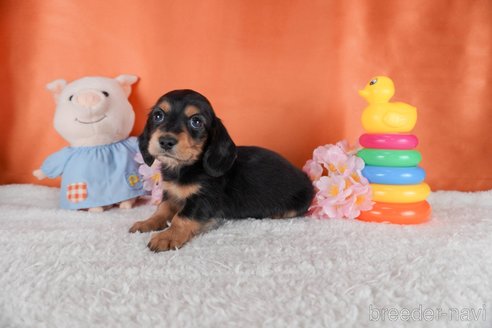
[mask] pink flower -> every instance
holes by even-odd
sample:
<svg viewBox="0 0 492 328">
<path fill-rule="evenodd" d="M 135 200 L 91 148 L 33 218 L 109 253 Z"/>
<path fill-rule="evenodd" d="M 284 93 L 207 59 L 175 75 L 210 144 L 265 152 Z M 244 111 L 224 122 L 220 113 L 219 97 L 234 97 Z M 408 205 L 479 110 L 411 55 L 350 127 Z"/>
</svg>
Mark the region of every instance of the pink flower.
<svg viewBox="0 0 492 328">
<path fill-rule="evenodd" d="M 351 188 L 353 193 L 348 197 L 346 202 L 343 207 L 343 213 L 345 217 L 350 218 L 354 218 L 360 215 L 360 211 L 370 210 L 374 204 L 371 200 L 371 190 L 369 185 L 355 184 Z"/>
<path fill-rule="evenodd" d="M 153 190 L 154 186 L 160 182 L 160 172 L 159 165 L 155 165 L 156 161 L 151 167 L 150 167 L 145 164 L 140 165 L 138 172 L 142 175 L 144 181 L 143 182 L 143 186 L 144 190 L 151 191 Z"/>
<path fill-rule="evenodd" d="M 323 176 L 318 180 L 313 183 L 318 192 L 316 196 L 320 204 L 332 204 L 342 200 L 346 198 L 350 194 L 350 190 L 346 190 L 346 182 L 344 178 L 337 175 L 331 176 Z"/>
<path fill-rule="evenodd" d="M 322 165 L 326 169 L 327 169 L 329 173 L 336 173 L 345 170 L 344 165 L 348 157 L 344 151 L 340 148 L 335 146 L 329 145 L 324 145 L 326 146 L 321 146 L 315 149 L 313 153 L 313 161 Z"/>
<path fill-rule="evenodd" d="M 144 164 L 144 162 L 142 154 L 139 152 L 135 154 L 134 159 L 137 163 L 142 164 Z"/>
<path fill-rule="evenodd" d="M 308 160 L 304 166 L 303 168 L 304 172 L 306 172 L 311 179 L 312 180 L 316 180 L 320 178 L 322 174 L 323 170 L 322 166 L 317 163 L 313 160 Z"/>
<path fill-rule="evenodd" d="M 144 163 L 142 155 L 139 153 L 137 153 L 134 158 L 135 161 L 140 164 L 138 172 L 142 177 L 143 181 L 143 189 L 150 192 L 151 196 L 151 203 L 155 204 L 159 204 L 162 198 L 162 184 L 160 168 L 160 162 L 156 161 L 150 167 Z"/>
<path fill-rule="evenodd" d="M 354 218 L 360 215 L 360 211 L 372 208 L 371 194 L 371 190 L 367 179 L 362 176 L 361 172 L 364 167 L 364 161 L 356 156 L 356 150 L 350 150 L 347 141 L 342 141 L 334 145 L 326 145 L 318 147 L 313 151 L 313 159 L 307 161 L 303 169 L 308 175 L 312 179 L 316 194 L 309 209 L 309 214 L 319 218 Z M 326 171 L 326 175 L 322 174 Z"/>
<path fill-rule="evenodd" d="M 161 203 L 163 194 L 163 191 L 161 182 L 159 182 L 159 184 L 154 187 L 151 192 L 151 203 L 155 205 L 157 205 Z"/>
<path fill-rule="evenodd" d="M 338 142 L 334 145 L 341 149 L 344 153 L 348 153 L 350 152 L 350 148 L 347 140 L 343 140 Z"/>
</svg>

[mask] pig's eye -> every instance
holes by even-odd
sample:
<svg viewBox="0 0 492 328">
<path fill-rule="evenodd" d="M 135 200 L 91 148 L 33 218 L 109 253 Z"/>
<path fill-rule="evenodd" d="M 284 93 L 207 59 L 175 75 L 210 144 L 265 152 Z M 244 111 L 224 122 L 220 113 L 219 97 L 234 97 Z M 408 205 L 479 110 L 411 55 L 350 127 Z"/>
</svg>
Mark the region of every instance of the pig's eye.
<svg viewBox="0 0 492 328">
<path fill-rule="evenodd" d="M 73 96 L 73 95 L 72 95 L 68 98 L 70 102 L 71 100 L 72 102 Z"/>
<path fill-rule="evenodd" d="M 105 97 L 109 97 L 109 93 L 105 91 L 102 91 L 102 93 L 103 93 Z"/>
</svg>

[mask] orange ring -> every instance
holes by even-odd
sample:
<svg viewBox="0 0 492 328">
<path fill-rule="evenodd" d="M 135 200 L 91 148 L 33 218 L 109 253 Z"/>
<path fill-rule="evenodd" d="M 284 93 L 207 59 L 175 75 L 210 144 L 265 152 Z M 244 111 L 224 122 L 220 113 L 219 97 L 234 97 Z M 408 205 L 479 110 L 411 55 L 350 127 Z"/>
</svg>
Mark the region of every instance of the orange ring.
<svg viewBox="0 0 492 328">
<path fill-rule="evenodd" d="M 362 212 L 357 219 L 370 222 L 384 222 L 398 224 L 417 224 L 427 222 L 430 218 L 431 208 L 428 202 L 424 200 L 416 203 L 388 203 L 376 202 L 371 210 Z"/>
</svg>

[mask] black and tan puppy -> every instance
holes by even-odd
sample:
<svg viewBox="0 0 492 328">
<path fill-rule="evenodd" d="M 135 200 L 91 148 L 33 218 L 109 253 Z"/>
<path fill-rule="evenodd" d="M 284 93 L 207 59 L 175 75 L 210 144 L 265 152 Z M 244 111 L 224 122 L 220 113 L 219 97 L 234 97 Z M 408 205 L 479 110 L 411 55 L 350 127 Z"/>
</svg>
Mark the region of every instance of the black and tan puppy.
<svg viewBox="0 0 492 328">
<path fill-rule="evenodd" d="M 166 94 L 159 99 L 150 113 L 144 130 L 139 139 L 140 150 L 146 163 L 150 166 L 157 158 L 162 164 L 162 174 L 164 189 L 162 201 L 155 213 L 148 220 L 137 222 L 131 227 L 130 232 L 146 232 L 165 229 L 170 224 L 168 229 L 153 236 L 147 246 L 154 251 L 163 251 L 181 247 L 195 235 L 203 232 L 218 219 L 227 218 L 235 219 L 248 218 L 286 218 L 300 216 L 306 212 L 314 194 L 311 182 L 305 174 L 279 155 L 271 151 L 257 147 L 236 147 L 220 119 L 216 116 L 210 103 L 203 95 L 191 90 L 176 90 Z"/>
</svg>

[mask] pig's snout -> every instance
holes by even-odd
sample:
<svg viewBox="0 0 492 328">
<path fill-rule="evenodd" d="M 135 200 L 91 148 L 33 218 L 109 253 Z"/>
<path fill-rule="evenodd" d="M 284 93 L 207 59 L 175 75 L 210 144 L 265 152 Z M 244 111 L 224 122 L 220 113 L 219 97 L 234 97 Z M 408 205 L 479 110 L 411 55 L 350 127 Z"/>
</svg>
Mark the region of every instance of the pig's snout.
<svg viewBox="0 0 492 328">
<path fill-rule="evenodd" d="M 74 103 L 81 107 L 88 109 L 93 109 L 100 108 L 105 100 L 105 96 L 104 95 L 101 91 L 95 90 L 83 90 L 85 91 L 81 91 L 74 95 L 73 99 Z"/>
</svg>

